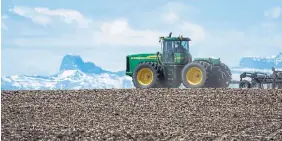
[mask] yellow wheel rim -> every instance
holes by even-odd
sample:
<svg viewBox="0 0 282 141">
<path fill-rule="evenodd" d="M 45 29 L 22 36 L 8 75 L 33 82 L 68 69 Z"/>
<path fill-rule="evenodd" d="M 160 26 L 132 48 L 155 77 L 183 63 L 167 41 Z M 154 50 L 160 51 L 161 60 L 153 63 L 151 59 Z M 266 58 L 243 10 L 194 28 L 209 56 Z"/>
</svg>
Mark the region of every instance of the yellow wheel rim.
<svg viewBox="0 0 282 141">
<path fill-rule="evenodd" d="M 148 68 L 142 68 L 142 69 L 138 71 L 137 76 L 138 83 L 142 85 L 150 85 L 148 84 L 152 83 L 153 79 L 153 72 Z"/>
<path fill-rule="evenodd" d="M 190 84 L 195 85 L 200 84 L 203 78 L 203 74 L 201 70 L 200 69 L 196 67 L 191 67 L 193 68 L 190 68 L 186 74 L 186 79 Z"/>
</svg>

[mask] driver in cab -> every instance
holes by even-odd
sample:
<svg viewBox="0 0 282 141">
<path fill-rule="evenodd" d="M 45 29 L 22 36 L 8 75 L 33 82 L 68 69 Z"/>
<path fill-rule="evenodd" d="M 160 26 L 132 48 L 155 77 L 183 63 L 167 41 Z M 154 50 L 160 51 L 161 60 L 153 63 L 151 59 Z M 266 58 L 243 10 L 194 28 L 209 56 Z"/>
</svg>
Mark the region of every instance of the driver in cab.
<svg viewBox="0 0 282 141">
<path fill-rule="evenodd" d="M 177 42 L 175 45 L 174 52 L 181 53 L 181 52 L 185 52 L 186 50 L 181 44 L 181 42 Z"/>
</svg>

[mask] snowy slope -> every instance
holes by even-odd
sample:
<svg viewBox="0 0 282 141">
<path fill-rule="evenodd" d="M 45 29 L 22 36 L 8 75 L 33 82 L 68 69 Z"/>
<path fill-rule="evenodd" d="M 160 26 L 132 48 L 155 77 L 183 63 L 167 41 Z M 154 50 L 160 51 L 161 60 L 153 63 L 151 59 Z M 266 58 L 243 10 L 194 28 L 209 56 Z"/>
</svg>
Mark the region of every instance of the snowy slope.
<svg viewBox="0 0 282 141">
<path fill-rule="evenodd" d="M 2 77 L 0 82 L 2 82 L 1 87 L 2 90 L 36 90 L 59 89 L 85 89 L 106 88 L 131 88 L 133 87 L 132 83 L 131 78 L 125 75 L 124 71 L 116 72 L 112 72 L 104 70 L 93 63 L 89 62 L 84 62 L 80 56 L 67 54 L 63 59 L 61 65 L 60 72 L 51 76 L 34 76 L 18 75 Z"/>
<path fill-rule="evenodd" d="M 240 68 L 247 68 L 264 69 L 271 69 L 271 67 L 280 68 L 282 68 L 282 53 L 278 53 L 277 55 L 269 57 L 243 57 L 240 61 Z"/>
<path fill-rule="evenodd" d="M 23 76 L 25 75 L 19 76 L 13 76 L 3 77 L 1 78 L 2 84 L 2 89 L 7 89 L 20 90 L 18 89 L 32 90 L 41 89 L 39 90 L 56 89 L 82 89 L 105 88 L 130 88 L 132 87 L 130 78 L 125 76 L 121 77 L 117 75 L 113 74 L 109 74 L 105 73 L 97 75 L 98 74 L 86 74 L 82 72 L 79 70 L 67 70 L 60 72 L 58 75 L 50 77 L 43 78 L 30 76 Z"/>
</svg>

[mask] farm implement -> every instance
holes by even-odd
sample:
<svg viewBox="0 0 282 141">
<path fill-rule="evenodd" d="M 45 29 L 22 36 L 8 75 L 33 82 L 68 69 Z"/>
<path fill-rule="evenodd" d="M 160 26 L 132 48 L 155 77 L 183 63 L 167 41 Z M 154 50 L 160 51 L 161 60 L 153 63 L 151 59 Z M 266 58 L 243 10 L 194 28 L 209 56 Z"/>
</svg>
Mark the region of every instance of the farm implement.
<svg viewBox="0 0 282 141">
<path fill-rule="evenodd" d="M 255 88 L 264 89 L 266 84 L 266 88 L 269 89 L 282 89 L 282 71 L 278 71 L 274 69 L 276 68 L 272 68 L 273 73 L 269 75 L 267 73 L 257 72 L 245 72 L 240 75 L 239 89 L 240 88 Z M 246 80 L 245 78 L 249 78 L 251 80 Z"/>
</svg>

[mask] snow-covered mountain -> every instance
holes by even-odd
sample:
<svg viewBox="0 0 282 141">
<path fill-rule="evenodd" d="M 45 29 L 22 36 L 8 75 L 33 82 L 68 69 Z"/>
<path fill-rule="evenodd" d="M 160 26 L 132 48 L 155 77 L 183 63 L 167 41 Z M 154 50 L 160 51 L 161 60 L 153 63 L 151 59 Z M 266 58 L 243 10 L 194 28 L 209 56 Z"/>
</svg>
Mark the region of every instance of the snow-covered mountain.
<svg viewBox="0 0 282 141">
<path fill-rule="evenodd" d="M 80 56 L 68 54 L 68 55 L 64 56 L 62 60 L 59 73 L 49 76 L 36 76 L 18 75 L 2 77 L 0 82 L 2 82 L 1 87 L 2 90 L 39 90 L 62 89 L 84 89 L 105 88 L 131 88 L 133 87 L 132 83 L 131 78 L 126 76 L 124 71 L 116 72 L 112 72 L 104 70 L 93 63 L 89 62 L 84 62 Z"/>
<path fill-rule="evenodd" d="M 277 70 L 282 70 L 282 53 L 278 53 L 277 55 L 269 57 L 262 57 L 252 56 L 244 57 L 241 59 L 238 67 L 235 67 L 231 68 L 233 81 L 234 80 L 240 80 L 239 75 L 244 72 L 261 72 L 269 74 L 273 73 L 272 72 L 272 67 L 273 67 Z"/>
<path fill-rule="evenodd" d="M 277 54 L 279 55 L 268 57 L 243 57 L 240 61 L 240 68 L 248 68 L 265 69 L 271 69 L 273 67 L 278 68 L 282 68 L 282 53 Z"/>
<path fill-rule="evenodd" d="M 58 73 L 50 76 L 32 76 L 22 75 L 6 76 L 1 78 L 2 85 L 1 83 L 2 90 L 34 90 L 38 89 L 42 90 L 57 89 L 79 89 L 114 88 L 134 88 L 130 77 L 126 76 L 124 71 L 117 72 L 113 72 L 104 70 L 98 66 L 91 62 L 84 62 L 80 56 L 68 54 L 69 55 L 64 56 L 61 63 L 60 70 Z M 246 71 L 251 72 L 258 71 L 268 73 L 272 73 L 271 68 L 274 67 L 280 70 L 282 67 L 282 52 L 277 55 L 272 57 L 244 57 L 241 59 L 239 67 L 231 68 L 232 72 L 232 76 L 233 80 L 239 80 L 239 76 L 241 73 Z M 230 86 L 233 87 L 238 87 L 236 86 Z"/>
</svg>

